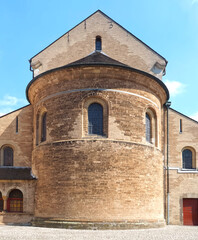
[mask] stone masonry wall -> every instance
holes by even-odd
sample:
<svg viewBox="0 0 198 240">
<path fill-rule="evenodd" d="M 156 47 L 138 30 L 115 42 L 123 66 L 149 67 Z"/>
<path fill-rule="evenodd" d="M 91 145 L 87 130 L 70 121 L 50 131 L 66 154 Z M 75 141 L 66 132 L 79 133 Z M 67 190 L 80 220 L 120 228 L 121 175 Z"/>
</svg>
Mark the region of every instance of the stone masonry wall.
<svg viewBox="0 0 198 240">
<path fill-rule="evenodd" d="M 36 116 L 39 111 L 46 108 L 48 112 L 48 122 L 47 141 L 56 141 L 70 138 L 75 139 L 83 136 L 82 115 L 84 104 L 87 98 L 92 97 L 101 98 L 107 102 L 109 119 L 108 128 L 108 138 L 119 139 L 145 143 L 145 114 L 148 107 L 155 111 L 157 118 L 157 130 L 158 134 L 157 141 L 157 145 L 161 150 L 162 132 L 163 132 L 161 123 L 164 119 L 161 119 L 161 107 L 166 99 L 166 95 L 161 86 L 151 79 L 145 76 L 125 70 L 108 67 L 86 67 L 84 68 L 64 69 L 56 72 L 48 74 L 36 80 L 30 87 L 28 93 L 29 98 L 34 107 L 34 140 L 36 137 Z M 86 90 L 91 88 L 98 89 L 106 89 L 106 91 L 98 91 Z"/>
<path fill-rule="evenodd" d="M 198 190 L 197 186 L 198 178 L 198 171 L 192 171 L 187 173 L 182 170 L 182 150 L 187 147 L 195 151 L 195 168 L 198 169 L 198 161 L 197 157 L 198 151 L 198 123 L 179 113 L 175 111 L 170 109 L 169 112 L 169 120 L 170 118 L 169 125 L 170 128 L 169 133 L 169 151 L 170 151 L 169 155 L 170 179 L 170 224 L 183 224 L 183 198 L 198 198 Z M 180 118 L 182 121 L 182 132 L 180 132 Z"/>
<path fill-rule="evenodd" d="M 32 133 L 33 128 L 32 123 L 33 116 L 32 107 L 33 106 L 29 105 L 22 108 L 0 118 L 0 166 L 3 166 L 3 149 L 5 146 L 9 146 L 13 148 L 13 167 L 32 167 L 32 148 L 33 144 Z M 4 202 L 4 211 L 0 213 L 0 223 L 27 223 L 31 221 L 33 217 L 34 209 L 34 200 L 35 184 L 36 184 L 35 180 L 0 180 L 0 191 L 2 195 Z M 7 200 L 12 189 L 19 189 L 23 194 L 23 213 L 15 213 L 7 212 Z M 16 125 L 17 125 L 16 120 L 18 116 L 18 132 Z M 9 177 L 12 179 L 13 175 Z"/>
<path fill-rule="evenodd" d="M 3 165 L 3 150 L 2 152 L 3 147 L 7 145 L 12 147 L 14 151 L 14 166 L 25 167 L 31 167 L 31 163 L 32 143 L 32 107 L 33 106 L 29 105 L 27 106 L 7 115 L 1 117 L 0 120 L 0 152 L 1 150 L 0 159 L 0 166 Z M 16 117 L 18 117 L 18 132 L 16 132 Z"/>
<path fill-rule="evenodd" d="M 42 64 L 35 72 L 35 76 L 48 70 L 59 67 L 80 59 L 86 56 L 95 51 L 95 40 L 97 35 L 101 36 L 102 40 L 102 51 L 110 57 L 128 65 L 135 68 L 142 70 L 151 74 L 155 75 L 151 70 L 156 62 L 165 66 L 166 64 L 164 59 L 158 55 L 148 47 L 138 40 L 133 36 L 116 23 L 112 22 L 109 18 L 105 16 L 100 12 L 96 12 L 96 13 L 78 25 L 60 38 L 51 45 L 37 55 L 32 59 L 32 64 L 38 63 L 38 60 Z M 162 72 L 156 75 L 158 78 L 162 79 Z"/>
<path fill-rule="evenodd" d="M 157 82 L 147 76 L 131 72 L 123 68 L 100 67 L 96 66 L 62 70 L 45 75 L 33 82 L 28 91 L 28 95 L 34 109 L 34 146 L 32 159 L 33 163 L 33 172 L 38 178 L 35 200 L 35 217 L 41 217 L 81 221 L 140 221 L 163 222 L 164 216 L 163 206 L 164 202 L 163 181 L 163 152 L 162 141 L 163 131 L 162 106 L 166 99 L 165 91 Z M 106 136 L 94 136 L 86 135 L 86 126 L 83 122 L 85 118 L 87 101 L 101 101 L 104 106 L 104 119 L 106 119 Z M 156 117 L 157 145 L 145 141 L 145 115 L 148 108 L 155 112 Z M 47 111 L 47 139 L 43 142 L 36 143 L 37 114 L 43 111 Z M 87 90 L 91 87 L 99 90 Z"/>
<path fill-rule="evenodd" d="M 147 146 L 116 141 L 100 140 L 80 140 L 78 141 L 68 141 L 41 145 L 33 151 L 34 169 L 37 169 L 38 183 L 36 193 L 36 202 L 35 217 L 41 217 L 81 221 L 155 221 L 153 222 L 163 221 L 163 180 L 162 153 L 151 146 Z"/>
<path fill-rule="evenodd" d="M 2 194 L 4 202 L 4 210 L 6 211 L 1 212 L 0 213 L 0 224 L 3 223 L 30 223 L 33 218 L 34 213 L 34 209 L 35 189 L 35 184 L 36 184 L 35 180 L 28 181 L 26 180 L 0 180 L 0 191 Z M 7 200 L 9 196 L 9 193 L 14 189 L 19 189 L 23 194 L 23 211 L 22 213 L 10 212 L 6 212 L 7 207 Z"/>
</svg>

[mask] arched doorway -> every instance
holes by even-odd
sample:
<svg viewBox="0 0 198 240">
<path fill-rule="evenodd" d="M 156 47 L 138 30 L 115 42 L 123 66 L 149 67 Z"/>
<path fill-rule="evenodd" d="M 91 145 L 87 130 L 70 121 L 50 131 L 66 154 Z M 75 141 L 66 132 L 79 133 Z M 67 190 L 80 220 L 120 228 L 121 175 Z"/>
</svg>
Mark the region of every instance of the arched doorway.
<svg viewBox="0 0 198 240">
<path fill-rule="evenodd" d="M 15 189 L 11 191 L 8 198 L 7 203 L 7 208 L 8 212 L 23 212 L 23 194 L 20 190 L 16 189 Z"/>
</svg>

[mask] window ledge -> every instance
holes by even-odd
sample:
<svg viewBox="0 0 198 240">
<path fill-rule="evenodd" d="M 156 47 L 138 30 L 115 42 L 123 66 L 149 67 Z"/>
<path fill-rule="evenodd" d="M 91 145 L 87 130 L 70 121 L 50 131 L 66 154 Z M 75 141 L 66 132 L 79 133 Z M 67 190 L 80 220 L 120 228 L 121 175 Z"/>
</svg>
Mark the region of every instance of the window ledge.
<svg viewBox="0 0 198 240">
<path fill-rule="evenodd" d="M 180 168 L 179 170 L 178 168 L 178 173 L 198 173 L 198 169 L 188 169 Z"/>
<path fill-rule="evenodd" d="M 89 135 L 87 135 L 82 138 L 85 139 L 91 139 L 89 138 L 94 139 L 104 139 L 108 137 L 104 135 L 91 134 Z"/>
<path fill-rule="evenodd" d="M 169 170 L 177 170 L 177 173 L 189 173 L 198 174 L 198 169 L 194 168 L 195 169 L 187 169 L 175 167 L 169 167 Z M 167 167 L 166 168 L 167 170 Z"/>
</svg>

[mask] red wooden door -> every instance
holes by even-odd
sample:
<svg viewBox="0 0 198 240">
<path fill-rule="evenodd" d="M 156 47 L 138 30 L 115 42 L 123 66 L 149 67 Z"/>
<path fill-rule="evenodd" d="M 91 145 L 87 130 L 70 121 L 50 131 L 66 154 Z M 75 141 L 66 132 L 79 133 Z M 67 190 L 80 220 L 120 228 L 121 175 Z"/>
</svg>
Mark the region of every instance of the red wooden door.
<svg viewBox="0 0 198 240">
<path fill-rule="evenodd" d="M 189 198 L 187 199 L 183 199 L 183 224 L 186 225 L 198 225 L 198 199 L 193 199 Z"/>
</svg>

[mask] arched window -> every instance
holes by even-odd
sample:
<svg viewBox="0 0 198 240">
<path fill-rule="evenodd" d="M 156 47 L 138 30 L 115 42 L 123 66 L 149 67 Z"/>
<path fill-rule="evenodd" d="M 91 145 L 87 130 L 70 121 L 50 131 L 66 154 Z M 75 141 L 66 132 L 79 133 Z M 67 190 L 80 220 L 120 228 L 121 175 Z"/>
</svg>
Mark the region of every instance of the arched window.
<svg viewBox="0 0 198 240">
<path fill-rule="evenodd" d="M 6 166 L 13 166 L 13 149 L 11 147 L 7 146 L 3 148 L 3 165 Z"/>
<path fill-rule="evenodd" d="M 0 191 L 0 212 L 4 211 L 3 210 L 3 202 L 2 193 Z"/>
<path fill-rule="evenodd" d="M 151 142 L 151 119 L 148 113 L 146 113 L 146 140 L 147 142 Z"/>
<path fill-rule="evenodd" d="M 95 42 L 95 47 L 96 51 L 101 51 L 102 50 L 102 46 L 101 37 L 99 36 L 97 36 Z"/>
<path fill-rule="evenodd" d="M 47 113 L 46 112 L 44 113 L 43 114 L 41 118 L 41 142 L 46 141 L 46 121 Z"/>
<path fill-rule="evenodd" d="M 92 134 L 103 135 L 103 106 L 98 103 L 93 103 L 89 105 L 88 110 L 88 134 Z"/>
<path fill-rule="evenodd" d="M 39 143 L 39 113 L 37 113 L 36 118 L 36 145 L 40 144 Z"/>
<path fill-rule="evenodd" d="M 9 197 L 7 201 L 7 208 L 8 212 L 23 212 L 23 195 L 21 191 L 17 189 L 15 189 L 10 192 Z"/>
<path fill-rule="evenodd" d="M 193 169 L 193 155 L 191 150 L 189 149 L 185 149 L 184 151 L 183 149 L 182 156 L 183 168 L 188 169 Z"/>
<path fill-rule="evenodd" d="M 157 118 L 155 110 L 151 108 L 148 108 L 145 115 L 145 135 L 146 141 L 150 143 L 155 145 L 156 147 L 158 146 L 158 142 L 157 125 Z"/>
</svg>

